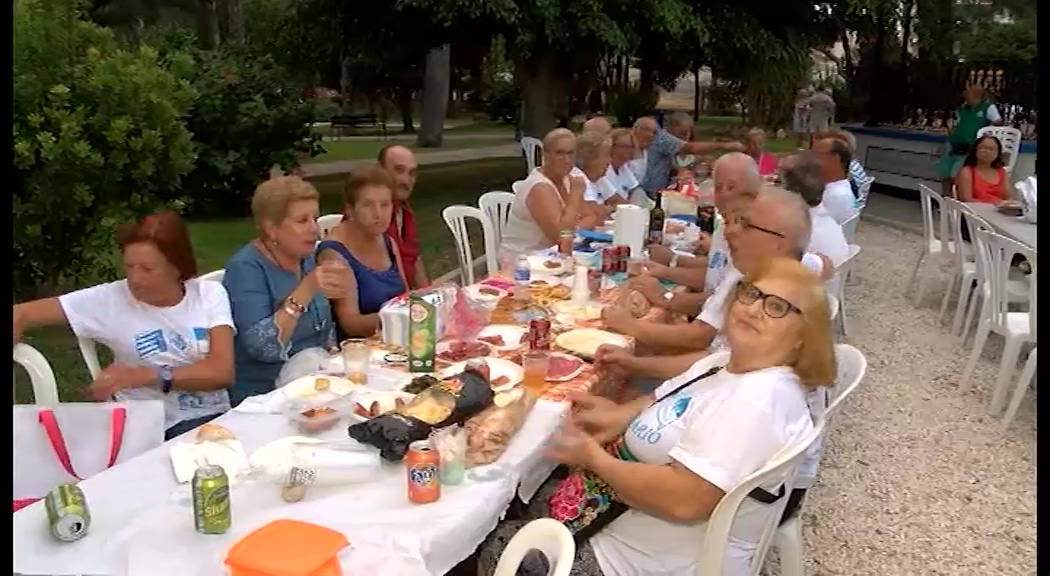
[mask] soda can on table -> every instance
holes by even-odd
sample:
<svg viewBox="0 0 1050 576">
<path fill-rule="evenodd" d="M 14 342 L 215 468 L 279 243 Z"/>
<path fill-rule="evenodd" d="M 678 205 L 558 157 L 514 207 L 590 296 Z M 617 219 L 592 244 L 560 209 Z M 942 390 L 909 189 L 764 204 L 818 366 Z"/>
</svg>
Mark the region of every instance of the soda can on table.
<svg viewBox="0 0 1050 576">
<path fill-rule="evenodd" d="M 588 270 L 588 287 L 591 299 L 594 300 L 598 300 L 601 294 L 602 276 L 602 272 L 599 270 Z"/>
<path fill-rule="evenodd" d="M 58 540 L 65 542 L 72 542 L 78 540 L 86 535 L 91 522 L 91 518 L 84 493 L 79 487 L 73 484 L 65 484 L 55 487 L 45 498 L 45 508 L 50 532 Z"/>
<path fill-rule="evenodd" d="M 545 351 L 550 349 L 550 335 L 551 323 L 549 319 L 543 318 L 533 318 L 529 323 L 527 338 L 529 345 L 529 349 L 533 351 L 538 350 Z"/>
<path fill-rule="evenodd" d="M 230 504 L 229 479 L 224 469 L 220 466 L 207 463 L 200 463 L 191 481 L 195 528 L 198 533 L 211 535 L 224 534 L 228 531 L 232 524 Z"/>
<path fill-rule="evenodd" d="M 440 468 L 440 455 L 433 447 L 428 439 L 410 443 L 405 459 L 407 479 L 407 490 L 409 502 L 420 504 L 425 504 L 437 501 L 441 495 Z"/>
<path fill-rule="evenodd" d="M 617 272 L 627 273 L 628 262 L 630 258 L 630 247 L 625 245 L 620 245 L 616 247 L 617 249 Z"/>
<path fill-rule="evenodd" d="M 615 246 L 607 246 L 602 248 L 601 259 L 601 270 L 603 274 L 615 274 L 618 270 L 618 265 L 617 261 L 618 257 L 618 248 Z"/>
</svg>

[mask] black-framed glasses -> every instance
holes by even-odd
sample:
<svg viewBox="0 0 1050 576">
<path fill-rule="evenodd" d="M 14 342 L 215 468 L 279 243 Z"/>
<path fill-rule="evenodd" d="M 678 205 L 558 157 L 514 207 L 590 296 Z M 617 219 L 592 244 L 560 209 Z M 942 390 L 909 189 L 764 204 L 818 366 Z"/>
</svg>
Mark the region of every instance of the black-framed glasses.
<svg viewBox="0 0 1050 576">
<path fill-rule="evenodd" d="M 736 286 L 736 300 L 742 304 L 746 305 L 750 305 L 757 301 L 761 300 L 763 312 L 771 318 L 776 319 L 784 318 L 787 314 L 791 313 L 802 314 L 800 309 L 783 298 L 776 295 L 768 294 L 757 288 L 754 284 L 742 282 Z"/>
<path fill-rule="evenodd" d="M 746 215 L 740 215 L 737 219 L 740 226 L 746 229 L 752 229 L 781 238 L 787 238 L 784 234 L 764 227 L 753 224 Z"/>
</svg>

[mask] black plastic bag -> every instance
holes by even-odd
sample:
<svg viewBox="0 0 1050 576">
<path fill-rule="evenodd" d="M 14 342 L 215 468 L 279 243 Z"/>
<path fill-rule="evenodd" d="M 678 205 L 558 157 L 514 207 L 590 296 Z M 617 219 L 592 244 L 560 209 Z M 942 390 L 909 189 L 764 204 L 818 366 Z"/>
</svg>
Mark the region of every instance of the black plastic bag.
<svg viewBox="0 0 1050 576">
<path fill-rule="evenodd" d="M 364 422 L 352 425 L 348 429 L 348 435 L 356 441 L 379 448 L 381 457 L 389 461 L 401 461 L 412 442 L 426 439 L 433 429 L 462 423 L 492 405 L 494 394 L 490 385 L 489 367 L 483 360 L 469 362 L 463 373 L 441 381 L 420 393 L 408 404 L 400 408 L 396 412 L 382 415 Z"/>
</svg>

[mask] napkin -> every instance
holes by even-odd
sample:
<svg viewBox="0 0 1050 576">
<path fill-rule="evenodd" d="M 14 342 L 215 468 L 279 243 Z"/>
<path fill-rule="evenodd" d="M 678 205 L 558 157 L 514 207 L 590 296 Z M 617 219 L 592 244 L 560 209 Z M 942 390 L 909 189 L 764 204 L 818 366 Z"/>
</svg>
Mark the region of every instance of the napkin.
<svg viewBox="0 0 1050 576">
<path fill-rule="evenodd" d="M 170 454 L 175 475 L 178 483 L 185 483 L 191 480 L 198 466 L 198 460 L 202 460 L 222 467 L 231 479 L 237 475 L 246 472 L 249 468 L 248 458 L 241 443 L 237 439 L 218 442 L 214 441 L 195 443 L 184 442 L 173 445 Z"/>
<path fill-rule="evenodd" d="M 251 414 L 281 414 L 283 411 L 283 406 L 287 398 L 281 390 L 276 390 L 265 395 L 248 397 L 232 410 L 236 412 Z"/>
</svg>

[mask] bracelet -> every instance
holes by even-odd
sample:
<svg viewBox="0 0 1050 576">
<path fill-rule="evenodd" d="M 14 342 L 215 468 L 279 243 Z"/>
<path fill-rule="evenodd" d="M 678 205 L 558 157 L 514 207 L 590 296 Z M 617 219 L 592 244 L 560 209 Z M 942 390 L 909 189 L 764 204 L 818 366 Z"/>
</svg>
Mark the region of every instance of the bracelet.
<svg viewBox="0 0 1050 576">
<path fill-rule="evenodd" d="M 296 318 L 300 317 L 306 311 L 305 307 L 297 302 L 292 298 L 288 297 L 285 302 L 284 309 L 288 314 Z"/>
</svg>

